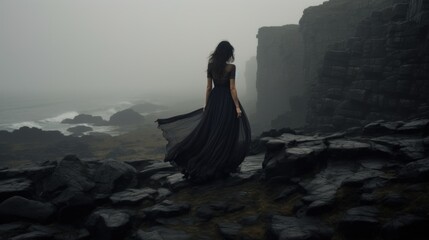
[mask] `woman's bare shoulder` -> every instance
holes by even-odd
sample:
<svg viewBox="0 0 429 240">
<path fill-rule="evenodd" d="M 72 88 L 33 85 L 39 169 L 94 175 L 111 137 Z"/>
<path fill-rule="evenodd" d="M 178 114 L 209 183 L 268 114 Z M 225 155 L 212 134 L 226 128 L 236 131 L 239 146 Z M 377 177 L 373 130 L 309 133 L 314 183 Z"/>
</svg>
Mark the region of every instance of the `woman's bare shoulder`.
<svg viewBox="0 0 429 240">
<path fill-rule="evenodd" d="M 226 68 L 227 71 L 231 71 L 235 69 L 236 68 L 235 64 L 228 64 L 227 63 Z"/>
</svg>

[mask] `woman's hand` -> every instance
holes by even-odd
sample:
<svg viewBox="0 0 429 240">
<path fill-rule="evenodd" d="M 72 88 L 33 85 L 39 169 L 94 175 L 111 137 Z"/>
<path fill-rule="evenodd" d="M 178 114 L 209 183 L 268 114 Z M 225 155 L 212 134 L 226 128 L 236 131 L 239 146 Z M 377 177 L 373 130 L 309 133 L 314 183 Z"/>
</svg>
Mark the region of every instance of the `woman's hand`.
<svg viewBox="0 0 429 240">
<path fill-rule="evenodd" d="M 241 107 L 236 107 L 237 117 L 237 118 L 241 117 L 242 113 L 241 109 L 239 108 Z"/>
</svg>

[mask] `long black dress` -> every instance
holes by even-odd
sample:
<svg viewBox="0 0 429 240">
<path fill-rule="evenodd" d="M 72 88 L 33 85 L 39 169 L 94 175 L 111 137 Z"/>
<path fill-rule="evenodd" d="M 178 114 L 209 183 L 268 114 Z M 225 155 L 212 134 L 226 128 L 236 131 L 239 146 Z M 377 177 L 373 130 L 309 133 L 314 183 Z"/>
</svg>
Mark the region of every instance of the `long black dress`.
<svg viewBox="0 0 429 240">
<path fill-rule="evenodd" d="M 168 140 L 166 151 L 165 161 L 168 161 L 179 168 L 191 181 L 198 182 L 203 182 L 209 180 L 226 176 L 233 172 L 236 172 L 238 167 L 242 162 L 248 151 L 251 139 L 251 131 L 248 119 L 244 110 L 240 103 L 240 108 L 243 114 L 238 119 L 235 106 L 230 89 L 230 80 L 235 78 L 235 65 L 228 65 L 225 70 L 223 76 L 217 77 L 212 74 L 209 66 L 207 73 L 207 77 L 213 79 L 214 87 L 209 96 L 205 109 L 201 108 L 189 113 L 164 119 L 158 119 L 158 128 L 162 129 L 164 137 Z"/>
</svg>

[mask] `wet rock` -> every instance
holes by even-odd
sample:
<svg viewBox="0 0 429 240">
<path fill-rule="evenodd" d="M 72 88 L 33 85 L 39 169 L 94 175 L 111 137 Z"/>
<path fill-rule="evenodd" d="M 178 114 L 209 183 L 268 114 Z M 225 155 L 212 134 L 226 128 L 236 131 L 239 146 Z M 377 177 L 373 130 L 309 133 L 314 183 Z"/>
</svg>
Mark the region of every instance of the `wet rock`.
<svg viewBox="0 0 429 240">
<path fill-rule="evenodd" d="M 140 124 L 144 122 L 144 117 L 138 113 L 131 109 L 125 109 L 125 110 L 117 112 L 110 117 L 109 122 L 112 125 L 124 126 L 127 125 L 136 125 Z"/>
<path fill-rule="evenodd" d="M 128 164 L 123 162 L 112 160 L 105 160 L 95 171 L 94 176 L 94 180 L 96 184 L 95 192 L 100 193 L 110 193 L 114 192 L 121 191 L 127 188 L 133 187 L 137 185 L 137 172 L 135 168 Z"/>
<path fill-rule="evenodd" d="M 361 188 L 361 192 L 368 193 L 373 191 L 376 189 L 384 187 L 387 184 L 388 180 L 383 178 L 377 177 L 376 178 L 372 178 L 364 182 L 363 186 Z"/>
<path fill-rule="evenodd" d="M 71 223 L 75 223 L 80 222 L 82 218 L 86 216 L 96 207 L 95 202 L 92 196 L 88 194 L 79 191 L 75 191 L 69 188 L 63 191 L 60 196 L 54 199 L 53 202 L 57 207 L 59 209 L 58 214 L 58 219 L 60 222 Z"/>
<path fill-rule="evenodd" d="M 398 132 L 406 134 L 421 134 L 428 131 L 429 125 L 429 119 L 419 119 L 421 120 L 417 120 L 406 123 L 398 129 Z"/>
<path fill-rule="evenodd" d="M 376 203 L 379 199 L 376 194 L 370 193 L 363 193 L 360 198 L 360 203 L 363 205 L 371 205 Z"/>
<path fill-rule="evenodd" d="M 267 179 L 277 176 L 282 176 L 291 178 L 302 175 L 303 173 L 307 173 L 319 168 L 326 163 L 325 162 L 321 155 L 322 155 L 324 149 L 319 147 L 295 147 L 291 148 L 287 148 L 285 151 L 281 151 L 270 158 L 265 160 L 263 166 L 263 176 Z"/>
<path fill-rule="evenodd" d="M 339 230 L 347 236 L 353 236 L 368 237 L 372 236 L 376 234 L 380 226 L 380 224 L 377 218 L 378 214 L 378 209 L 374 207 L 370 206 L 362 206 L 354 208 L 348 210 L 342 218 L 339 223 Z"/>
<path fill-rule="evenodd" d="M 362 134 L 367 135 L 384 135 L 393 134 L 395 131 L 397 129 L 403 125 L 405 123 L 401 122 L 375 122 L 367 125 L 363 128 Z"/>
<path fill-rule="evenodd" d="M 382 199 L 382 201 L 383 205 L 394 208 L 400 208 L 406 205 L 407 201 L 408 202 L 406 198 L 401 195 L 397 193 L 391 193 L 387 195 Z"/>
<path fill-rule="evenodd" d="M 109 240 L 122 239 L 128 231 L 128 227 L 131 223 L 129 214 L 118 210 L 112 209 L 100 209 L 92 213 L 85 224 L 87 228 L 91 231 L 93 236 L 97 239 Z"/>
<path fill-rule="evenodd" d="M 277 201 L 289 198 L 291 196 L 296 193 L 300 191 L 300 190 L 299 186 L 295 185 L 291 185 L 293 186 L 288 186 L 279 193 L 275 199 L 275 201 Z"/>
<path fill-rule="evenodd" d="M 24 167 L 9 169 L 5 169 L 0 171 L 0 179 L 22 178 L 25 178 L 34 181 L 38 181 L 46 176 L 51 174 L 54 170 L 56 166 L 56 162 L 52 163 L 48 163 L 48 165 L 44 166 L 34 166 Z"/>
<path fill-rule="evenodd" d="M 73 134 L 78 136 L 84 134 L 86 132 L 93 131 L 93 128 L 87 126 L 81 125 L 73 127 L 67 129 L 67 131 L 73 133 Z"/>
<path fill-rule="evenodd" d="M 95 185 L 93 181 L 89 179 L 89 170 L 87 165 L 74 155 L 68 155 L 61 160 L 58 164 L 51 176 L 45 181 L 44 188 L 44 192 L 53 192 L 59 189 L 71 188 L 77 191 L 88 191 L 92 189 Z"/>
<path fill-rule="evenodd" d="M 32 191 L 32 186 L 33 182 L 32 181 L 25 178 L 13 178 L 11 179 L 1 180 L 0 183 L 0 202 L 4 200 L 13 196 L 20 196 L 29 197 Z"/>
<path fill-rule="evenodd" d="M 107 124 L 109 123 L 101 118 L 103 117 L 98 116 L 94 116 L 86 114 L 80 114 L 71 119 L 65 119 L 60 123 L 71 124 L 80 124 L 84 123 L 93 124 L 97 126 L 109 125 Z"/>
<path fill-rule="evenodd" d="M 110 198 L 110 199 L 113 204 L 120 205 L 132 205 L 137 204 L 143 201 L 144 200 L 153 200 L 154 198 L 155 193 L 158 191 L 151 188 L 144 188 L 142 189 L 128 189 L 124 191 L 113 194 Z"/>
<path fill-rule="evenodd" d="M 399 240 L 406 239 L 421 240 L 426 239 L 429 233 L 429 219 L 427 218 L 417 216 L 408 214 L 406 215 L 400 216 L 390 220 L 384 225 L 381 232 L 384 239 L 389 240 Z"/>
<path fill-rule="evenodd" d="M 353 175 L 345 179 L 342 185 L 345 186 L 360 186 L 367 180 L 382 176 L 383 174 L 383 172 L 376 170 L 363 170 L 353 174 Z"/>
<path fill-rule="evenodd" d="M 175 168 L 169 163 L 161 161 L 157 161 L 147 166 L 142 170 L 138 173 L 138 177 L 140 180 L 144 180 L 149 178 L 153 175 L 160 172 L 171 172 L 175 171 Z"/>
<path fill-rule="evenodd" d="M 171 175 L 166 178 L 164 183 L 161 185 L 166 186 L 167 186 L 174 191 L 187 187 L 191 183 L 182 177 L 185 176 L 181 173 L 176 173 Z"/>
<path fill-rule="evenodd" d="M 399 154 L 398 158 L 403 161 L 405 162 L 409 162 L 425 158 L 427 156 L 422 139 L 402 139 L 399 141 L 400 145 Z"/>
<path fill-rule="evenodd" d="M 280 239 L 285 240 L 289 239 L 300 240 L 310 239 L 321 240 L 330 240 L 334 233 L 332 229 L 324 225 L 320 221 L 310 218 L 299 218 L 274 215 L 268 228 L 267 233 L 270 239 Z"/>
<path fill-rule="evenodd" d="M 373 151 L 370 144 L 362 142 L 355 141 L 342 139 L 338 139 L 330 141 L 329 140 L 328 152 L 330 157 L 340 158 L 341 157 L 345 157 L 349 158 L 352 157 L 356 157 L 370 154 Z"/>
<path fill-rule="evenodd" d="M 238 239 L 240 234 L 242 227 L 240 224 L 234 223 L 220 223 L 218 224 L 217 224 L 220 234 L 222 235 L 223 239 L 230 240 Z"/>
<path fill-rule="evenodd" d="M 133 235 L 132 239 L 135 240 L 189 240 L 193 238 L 190 235 L 183 231 L 175 230 L 164 227 L 158 226 L 154 227 L 153 227 L 146 230 L 138 230 L 138 232 L 137 233 Z"/>
<path fill-rule="evenodd" d="M 399 176 L 400 179 L 408 181 L 425 181 L 429 179 L 429 158 L 424 159 L 409 163 L 400 171 Z"/>
<path fill-rule="evenodd" d="M 258 223 L 259 217 L 259 215 L 255 215 L 251 216 L 245 217 L 241 219 L 238 221 L 241 225 L 248 226 L 254 225 Z"/>
<path fill-rule="evenodd" d="M 158 188 L 157 191 L 158 195 L 157 193 L 156 201 L 161 201 L 163 200 L 172 194 L 172 193 L 169 189 L 163 188 Z"/>
<path fill-rule="evenodd" d="M 54 206 L 50 203 L 44 203 L 37 201 L 31 200 L 18 196 L 14 196 L 4 201 L 0 205 L 0 214 L 2 221 L 10 222 L 12 219 L 21 218 L 33 220 L 39 222 L 46 222 L 52 217 L 56 210 Z"/>
<path fill-rule="evenodd" d="M 8 239 L 10 240 L 43 240 L 52 239 L 52 234 L 44 232 L 38 231 L 32 231 L 34 232 L 30 232 L 18 235 L 11 238 Z"/>
<path fill-rule="evenodd" d="M 149 218 L 153 219 L 161 217 L 172 217 L 181 215 L 187 213 L 190 209 L 190 205 L 187 203 L 175 203 L 171 201 L 167 200 L 165 200 L 160 203 L 155 205 L 154 206 L 143 209 L 143 211 L 147 216 Z"/>
</svg>

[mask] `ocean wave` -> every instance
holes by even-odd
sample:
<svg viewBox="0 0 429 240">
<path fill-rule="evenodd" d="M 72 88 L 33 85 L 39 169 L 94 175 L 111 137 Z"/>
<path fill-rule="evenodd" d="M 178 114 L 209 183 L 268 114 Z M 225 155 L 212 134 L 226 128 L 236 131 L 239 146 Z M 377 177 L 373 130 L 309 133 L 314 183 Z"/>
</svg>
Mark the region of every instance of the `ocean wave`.
<svg viewBox="0 0 429 240">
<path fill-rule="evenodd" d="M 65 119 L 69 118 L 73 118 L 78 115 L 79 115 L 79 113 L 75 111 L 69 111 L 71 112 L 66 112 L 54 117 L 48 118 L 41 120 L 41 122 L 59 123 Z"/>
</svg>

